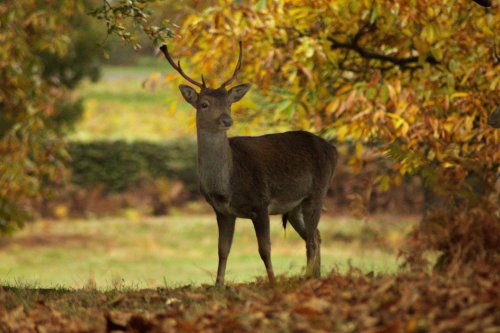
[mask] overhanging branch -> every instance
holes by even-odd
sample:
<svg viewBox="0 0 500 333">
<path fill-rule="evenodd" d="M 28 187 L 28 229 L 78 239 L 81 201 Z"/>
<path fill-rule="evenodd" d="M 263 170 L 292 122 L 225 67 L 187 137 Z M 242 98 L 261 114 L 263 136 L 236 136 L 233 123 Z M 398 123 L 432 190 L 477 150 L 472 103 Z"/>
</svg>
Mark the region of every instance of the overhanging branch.
<svg viewBox="0 0 500 333">
<path fill-rule="evenodd" d="M 379 61 L 392 63 L 393 64 L 399 66 L 404 69 L 414 69 L 420 67 L 421 65 L 411 66 L 411 64 L 419 64 L 419 57 L 416 56 L 404 58 L 400 58 L 378 53 L 368 50 L 364 48 L 358 44 L 360 37 L 359 32 L 352 41 L 347 43 L 345 42 L 340 42 L 331 37 L 326 38 L 331 42 L 331 49 L 345 49 L 354 51 L 359 54 L 362 58 L 367 59 L 379 60 Z M 432 56 L 427 56 L 424 61 L 429 64 L 434 65 L 439 64 L 439 61 Z"/>
</svg>

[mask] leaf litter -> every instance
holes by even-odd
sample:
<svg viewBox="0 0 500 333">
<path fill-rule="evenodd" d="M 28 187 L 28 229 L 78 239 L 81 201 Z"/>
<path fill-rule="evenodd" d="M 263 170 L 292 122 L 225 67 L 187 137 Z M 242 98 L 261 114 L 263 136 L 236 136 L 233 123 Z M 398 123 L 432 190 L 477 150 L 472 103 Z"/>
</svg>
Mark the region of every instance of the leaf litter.
<svg viewBox="0 0 500 333">
<path fill-rule="evenodd" d="M 0 332 L 203 332 L 378 332 L 500 332 L 500 277 L 496 272 L 453 276 L 442 274 L 408 273 L 375 276 L 353 270 L 343 275 L 333 272 L 321 279 L 306 280 L 302 278 L 279 276 L 276 286 L 271 286 L 262 278 L 252 283 L 232 284 L 220 289 L 208 285 L 138 290 L 115 290 L 104 292 L 93 290 L 32 289 L 8 287 L 0 287 Z"/>
</svg>

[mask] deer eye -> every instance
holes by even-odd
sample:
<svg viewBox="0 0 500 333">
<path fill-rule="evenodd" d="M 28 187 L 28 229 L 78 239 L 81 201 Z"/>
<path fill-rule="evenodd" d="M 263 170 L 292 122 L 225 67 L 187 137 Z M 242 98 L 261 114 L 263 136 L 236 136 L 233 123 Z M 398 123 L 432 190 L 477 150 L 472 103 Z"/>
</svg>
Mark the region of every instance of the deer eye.
<svg viewBox="0 0 500 333">
<path fill-rule="evenodd" d="M 204 109 L 208 108 L 209 104 L 206 102 L 202 102 L 200 106 L 202 106 L 200 107 Z"/>
</svg>

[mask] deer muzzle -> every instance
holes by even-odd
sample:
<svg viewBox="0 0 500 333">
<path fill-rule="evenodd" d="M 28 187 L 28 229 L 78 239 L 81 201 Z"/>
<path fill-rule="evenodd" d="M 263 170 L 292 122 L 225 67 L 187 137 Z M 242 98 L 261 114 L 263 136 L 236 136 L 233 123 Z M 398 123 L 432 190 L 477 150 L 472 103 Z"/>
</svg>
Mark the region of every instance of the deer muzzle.
<svg viewBox="0 0 500 333">
<path fill-rule="evenodd" d="M 231 127 L 233 123 L 233 121 L 230 115 L 226 114 L 224 114 L 220 116 L 219 121 L 219 126 L 223 129 L 227 129 Z"/>
</svg>

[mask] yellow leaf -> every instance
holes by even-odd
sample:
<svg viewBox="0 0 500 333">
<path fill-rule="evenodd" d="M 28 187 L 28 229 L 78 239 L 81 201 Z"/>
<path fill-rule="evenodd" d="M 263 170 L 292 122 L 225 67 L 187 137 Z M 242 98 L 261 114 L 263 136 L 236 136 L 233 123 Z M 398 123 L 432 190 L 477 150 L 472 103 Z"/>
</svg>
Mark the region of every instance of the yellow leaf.
<svg viewBox="0 0 500 333">
<path fill-rule="evenodd" d="M 460 83 L 462 85 L 464 85 L 467 81 L 470 75 L 472 75 L 473 71 L 473 68 L 472 70 L 468 70 L 464 76 L 463 77 Z"/>
<path fill-rule="evenodd" d="M 437 38 L 439 34 L 439 30 L 438 29 L 434 23 L 428 23 L 423 29 L 421 35 L 424 40 L 429 43 L 433 43 Z"/>
<path fill-rule="evenodd" d="M 454 127 L 454 124 L 450 122 L 448 122 L 443 125 L 444 129 L 448 132 L 452 132 Z"/>
<path fill-rule="evenodd" d="M 406 28 L 402 30 L 402 32 L 405 36 L 410 37 L 413 35 L 412 31 L 410 29 Z"/>
<path fill-rule="evenodd" d="M 409 130 L 409 126 L 407 122 L 405 121 L 402 126 L 401 130 L 403 135 L 406 136 Z"/>
<path fill-rule="evenodd" d="M 465 127 L 468 133 L 469 132 L 471 131 L 473 127 L 474 117 L 470 116 L 469 116 L 465 118 Z"/>
<path fill-rule="evenodd" d="M 388 88 L 391 101 L 395 104 L 397 103 L 397 99 L 395 90 L 393 86 L 389 84 L 387 84 L 387 88 Z"/>
<path fill-rule="evenodd" d="M 347 125 L 343 125 L 337 128 L 337 134 L 338 140 L 343 141 L 346 137 L 349 132 L 349 127 Z"/>
<path fill-rule="evenodd" d="M 459 98 L 468 96 L 468 93 L 464 92 L 457 92 L 451 95 L 451 100 L 456 99 L 454 98 Z"/>
<path fill-rule="evenodd" d="M 335 98 L 328 104 L 325 110 L 327 116 L 329 116 L 337 110 L 339 106 L 340 102 L 340 100 L 336 98 Z"/>
<path fill-rule="evenodd" d="M 484 17 L 483 17 L 479 19 L 476 24 L 484 34 L 490 36 L 494 36 L 495 34 L 490 28 L 487 23 Z"/>
<path fill-rule="evenodd" d="M 337 89 L 336 95 L 340 95 L 346 92 L 350 89 L 351 89 L 351 85 L 348 84 L 343 86 L 338 90 Z"/>
<path fill-rule="evenodd" d="M 363 152 L 363 147 L 360 141 L 358 141 L 355 146 L 355 154 L 357 158 L 360 158 Z"/>
<path fill-rule="evenodd" d="M 436 155 L 434 151 L 433 150 L 429 150 L 427 157 L 430 161 L 434 160 Z"/>
</svg>

